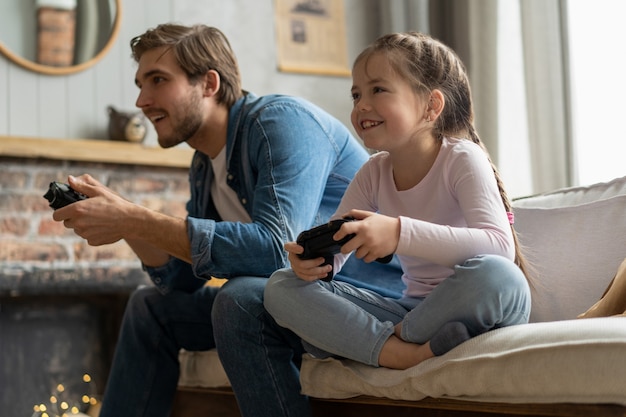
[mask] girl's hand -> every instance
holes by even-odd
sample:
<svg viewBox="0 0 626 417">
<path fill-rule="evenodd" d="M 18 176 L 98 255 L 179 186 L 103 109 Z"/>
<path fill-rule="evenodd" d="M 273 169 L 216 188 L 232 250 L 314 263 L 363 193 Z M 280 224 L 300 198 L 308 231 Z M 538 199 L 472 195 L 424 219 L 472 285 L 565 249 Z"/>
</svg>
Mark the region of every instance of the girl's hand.
<svg viewBox="0 0 626 417">
<path fill-rule="evenodd" d="M 303 247 L 294 242 L 287 242 L 284 246 L 288 253 L 288 257 L 291 264 L 291 267 L 299 278 L 306 281 L 314 281 L 325 277 L 332 269 L 332 265 L 321 265 L 325 262 L 323 257 L 312 259 L 303 260 L 298 255 L 303 253 Z"/>
<path fill-rule="evenodd" d="M 397 248 L 400 234 L 400 222 L 399 218 L 390 217 L 372 212 L 360 210 L 352 210 L 344 216 L 350 216 L 360 221 L 344 223 L 340 229 L 334 236 L 335 241 L 343 238 L 347 235 L 352 233 L 356 235 L 341 247 L 341 252 L 345 254 L 355 251 L 355 256 L 369 263 L 395 252 Z"/>
</svg>

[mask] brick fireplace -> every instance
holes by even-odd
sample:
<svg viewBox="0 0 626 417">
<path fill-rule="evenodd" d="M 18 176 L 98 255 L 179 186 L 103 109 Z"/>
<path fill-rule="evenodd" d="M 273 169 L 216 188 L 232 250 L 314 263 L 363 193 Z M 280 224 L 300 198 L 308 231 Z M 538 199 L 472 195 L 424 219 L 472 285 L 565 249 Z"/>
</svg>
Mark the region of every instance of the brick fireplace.
<svg viewBox="0 0 626 417">
<path fill-rule="evenodd" d="M 181 163 L 174 166 L 151 165 L 118 158 L 124 162 L 93 162 L 79 156 L 73 159 L 51 157 L 10 155 L 0 149 L 0 293 L 0 406 L 3 415 L 31 416 L 35 405 L 48 402 L 60 383 L 65 387 L 64 397 L 78 401 L 87 390 L 97 398 L 103 392 L 121 319 L 129 294 L 138 286 L 150 283 L 131 249 L 123 242 L 93 248 L 61 224 L 52 220 L 52 212 L 43 196 L 52 180 L 67 182 L 67 176 L 88 173 L 132 201 L 164 213 L 185 217 L 184 205 L 188 198 L 187 168 Z M 92 381 L 87 387 L 81 378 L 86 373 L 92 376 Z"/>
</svg>

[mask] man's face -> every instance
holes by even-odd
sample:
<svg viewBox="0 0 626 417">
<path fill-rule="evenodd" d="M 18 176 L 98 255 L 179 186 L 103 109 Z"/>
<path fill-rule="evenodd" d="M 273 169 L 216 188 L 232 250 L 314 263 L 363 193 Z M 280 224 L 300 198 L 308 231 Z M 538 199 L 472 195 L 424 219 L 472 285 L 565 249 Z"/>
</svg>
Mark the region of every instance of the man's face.
<svg viewBox="0 0 626 417">
<path fill-rule="evenodd" d="M 145 52 L 140 58 L 135 81 L 140 90 L 136 104 L 153 124 L 157 133 L 160 146 L 166 148 L 174 146 L 193 138 L 198 132 L 204 121 L 203 100 L 203 84 L 200 82 L 195 85 L 191 85 L 187 76 L 177 62 L 174 55 L 168 47 L 160 47 Z"/>
</svg>

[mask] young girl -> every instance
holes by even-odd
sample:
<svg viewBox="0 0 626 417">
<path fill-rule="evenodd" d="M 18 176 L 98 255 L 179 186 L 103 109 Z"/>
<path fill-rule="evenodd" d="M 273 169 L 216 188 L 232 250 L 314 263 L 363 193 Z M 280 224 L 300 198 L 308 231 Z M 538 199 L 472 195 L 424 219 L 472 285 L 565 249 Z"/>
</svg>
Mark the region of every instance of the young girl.
<svg viewBox="0 0 626 417">
<path fill-rule="evenodd" d="M 334 217 L 352 216 L 358 220 L 345 223 L 334 237 L 337 241 L 349 234 L 355 234 L 335 257 L 334 266 L 324 264 L 324 258 L 304 260 L 299 258 L 303 248 L 293 242 L 285 244 L 292 267 L 274 272 L 265 289 L 265 307 L 280 325 L 291 330 L 301 337 L 306 348 L 316 356 L 330 354 L 377 366 L 405 369 L 434 356 L 442 355 L 471 337 L 495 328 L 528 322 L 530 308 L 530 294 L 512 224 L 511 207 L 497 172 L 473 126 L 473 109 L 470 88 L 464 65 L 451 49 L 427 35 L 412 32 L 385 35 L 363 51 L 354 62 L 352 96 L 354 103 L 351 118 L 354 128 L 367 147 L 378 150 L 360 170 L 348 188 Z M 401 262 L 405 287 L 403 298 L 395 300 L 337 281 L 320 281 L 332 268 L 337 272 L 352 252 L 367 263 L 394 252 Z"/>
</svg>

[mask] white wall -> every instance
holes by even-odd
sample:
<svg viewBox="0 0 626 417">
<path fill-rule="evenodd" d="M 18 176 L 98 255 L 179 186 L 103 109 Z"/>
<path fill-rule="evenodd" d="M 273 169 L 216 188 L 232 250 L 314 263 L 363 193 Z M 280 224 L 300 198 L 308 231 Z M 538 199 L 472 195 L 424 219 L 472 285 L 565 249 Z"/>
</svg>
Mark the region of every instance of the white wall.
<svg viewBox="0 0 626 417">
<path fill-rule="evenodd" d="M 105 138 L 108 120 L 106 108 L 109 104 L 123 110 L 133 110 L 137 92 L 134 82 L 135 65 L 130 56 L 129 42 L 131 38 L 158 24 L 170 21 L 187 24 L 202 23 L 218 27 L 228 36 L 239 59 L 244 88 L 257 94 L 280 93 L 302 96 L 323 107 L 349 126 L 351 77 L 308 75 L 278 72 L 277 67 L 273 0 L 124 0 L 123 4 L 121 29 L 114 46 L 104 58 L 93 67 L 77 74 L 62 76 L 41 75 L 25 70 L 0 55 L 0 135 L 30 136 L 56 138 Z M 362 48 L 377 37 L 377 0 L 345 0 L 346 28 L 350 63 Z M 151 129 L 146 143 L 156 144 L 154 133 Z"/>
</svg>

